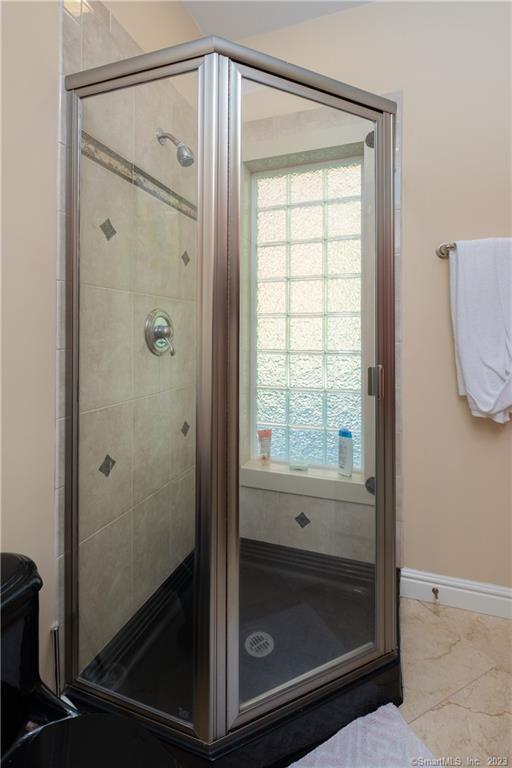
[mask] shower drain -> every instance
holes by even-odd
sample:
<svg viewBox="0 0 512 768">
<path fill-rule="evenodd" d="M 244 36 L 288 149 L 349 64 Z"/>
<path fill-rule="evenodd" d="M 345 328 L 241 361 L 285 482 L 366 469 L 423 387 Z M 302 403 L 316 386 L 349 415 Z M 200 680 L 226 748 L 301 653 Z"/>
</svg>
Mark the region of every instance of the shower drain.
<svg viewBox="0 0 512 768">
<path fill-rule="evenodd" d="M 265 631 L 259 630 L 248 635 L 244 643 L 246 652 L 253 657 L 262 658 L 270 654 L 274 648 L 274 640 L 272 636 Z"/>
</svg>

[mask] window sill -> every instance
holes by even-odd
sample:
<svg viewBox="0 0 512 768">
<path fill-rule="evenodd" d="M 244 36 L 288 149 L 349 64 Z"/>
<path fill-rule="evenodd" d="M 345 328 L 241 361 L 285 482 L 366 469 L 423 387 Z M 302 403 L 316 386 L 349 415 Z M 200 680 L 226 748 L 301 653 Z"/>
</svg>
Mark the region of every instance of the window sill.
<svg viewBox="0 0 512 768">
<path fill-rule="evenodd" d="M 368 505 L 373 505 L 375 501 L 374 497 L 365 488 L 363 475 L 355 472 L 350 479 L 340 476 L 336 470 L 328 468 L 312 467 L 305 471 L 291 470 L 286 463 L 272 463 L 266 466 L 256 459 L 251 459 L 240 468 L 240 486 L 308 496 Z"/>
</svg>

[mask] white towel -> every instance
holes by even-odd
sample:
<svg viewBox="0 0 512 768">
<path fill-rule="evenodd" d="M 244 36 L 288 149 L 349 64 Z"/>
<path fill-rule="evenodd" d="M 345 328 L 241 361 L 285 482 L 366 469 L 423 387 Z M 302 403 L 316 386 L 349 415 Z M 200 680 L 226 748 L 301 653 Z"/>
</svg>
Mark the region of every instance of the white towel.
<svg viewBox="0 0 512 768">
<path fill-rule="evenodd" d="M 321 745 L 290 766 L 292 768 L 408 768 L 415 766 L 441 765 L 440 762 L 420 740 L 405 721 L 397 708 L 392 704 L 386 704 L 375 711 L 350 723 Z"/>
<path fill-rule="evenodd" d="M 512 238 L 496 238 L 471 241 L 458 241 L 455 249 L 450 254 L 451 307 L 459 394 L 466 396 L 472 415 L 480 417 L 488 417 L 501 424 L 509 421 L 512 408 Z"/>
</svg>

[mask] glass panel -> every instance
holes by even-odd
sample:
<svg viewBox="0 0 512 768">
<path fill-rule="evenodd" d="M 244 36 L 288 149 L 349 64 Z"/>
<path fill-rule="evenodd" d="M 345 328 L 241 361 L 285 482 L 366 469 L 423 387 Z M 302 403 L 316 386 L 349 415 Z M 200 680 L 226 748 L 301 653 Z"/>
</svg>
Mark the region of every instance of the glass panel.
<svg viewBox="0 0 512 768">
<path fill-rule="evenodd" d="M 80 167 L 79 440 L 78 524 L 79 528 L 79 666 L 82 679 L 185 721 L 191 721 L 193 712 L 195 493 L 196 400 L 195 353 L 199 340 L 195 329 L 197 272 L 198 137 L 197 74 L 190 73 L 82 99 L 83 135 Z M 145 322 L 155 309 L 157 324 L 172 323 L 175 354 L 154 355 L 145 340 Z M 156 125 L 183 141 L 178 150 L 171 138 L 156 139 Z M 132 172 L 134 162 L 139 170 L 135 184 Z"/>
<path fill-rule="evenodd" d="M 258 243 L 281 241 L 286 240 L 286 212 L 283 210 L 269 210 L 258 213 L 258 230 L 257 228 Z"/>
<path fill-rule="evenodd" d="M 258 355 L 257 374 L 257 385 L 270 387 L 274 386 L 286 386 L 286 356 L 283 354 L 261 353 Z"/>
<path fill-rule="evenodd" d="M 352 316 L 336 317 L 327 317 L 327 349 L 332 352 L 339 351 L 358 351 L 361 347 L 361 321 L 359 316 L 350 317 Z"/>
<path fill-rule="evenodd" d="M 361 379 L 361 363 L 360 358 L 356 355 L 327 355 L 327 387 L 334 390 L 345 389 L 360 389 Z"/>
<path fill-rule="evenodd" d="M 297 172 L 290 175 L 291 203 L 300 203 L 320 200 L 323 196 L 323 172 L 320 170 L 313 170 L 315 171 Z"/>
<path fill-rule="evenodd" d="M 361 205 L 360 201 L 349 201 L 351 202 L 334 203 L 328 204 L 328 227 L 329 237 L 352 235 L 359 234 L 361 229 Z"/>
<path fill-rule="evenodd" d="M 290 354 L 289 359 L 290 363 L 290 387 L 297 388 L 321 388 L 323 384 L 323 374 L 322 357 L 318 355 L 294 354 Z"/>
<path fill-rule="evenodd" d="M 285 318 L 266 317 L 262 316 L 257 319 L 257 345 L 258 349 L 273 350 L 284 350 L 286 343 L 286 322 Z"/>
<path fill-rule="evenodd" d="M 361 239 L 347 239 L 346 240 L 334 241 L 329 242 L 327 246 L 328 272 L 329 275 L 349 273 L 355 273 L 359 274 L 361 271 Z"/>
<path fill-rule="evenodd" d="M 307 240 L 322 237 L 323 229 L 323 206 L 310 205 L 301 207 L 290 208 L 291 230 L 291 240 Z"/>
<path fill-rule="evenodd" d="M 286 248 L 283 246 L 268 246 L 266 247 L 261 247 L 257 249 L 258 279 L 278 278 L 282 278 L 286 276 Z"/>
<path fill-rule="evenodd" d="M 361 196 L 361 164 L 348 163 L 336 168 L 328 169 L 327 174 L 328 196 L 330 199 L 350 196 Z"/>
<path fill-rule="evenodd" d="M 319 277 L 323 275 L 323 249 L 322 242 L 316 242 L 312 243 L 306 243 L 292 244 L 290 247 L 290 277 L 302 277 L 317 276 Z"/>
<path fill-rule="evenodd" d="M 374 309 L 370 298 L 374 279 L 374 151 L 364 143 L 374 123 L 253 82 L 246 88 L 242 80 L 242 210 L 251 213 L 242 220 L 240 244 L 241 277 L 240 338 L 240 495 L 239 500 L 240 560 L 239 693 L 241 703 L 281 689 L 329 662 L 343 662 L 353 653 L 371 647 L 375 637 L 375 498 L 364 489 L 365 478 L 375 475 L 375 400 L 366 395 L 362 370 L 374 363 Z M 339 429 L 352 430 L 353 464 L 342 466 L 345 476 L 339 474 Z M 271 430 L 269 455 L 259 449 L 258 430 Z M 258 488 L 245 484 L 247 466 L 258 466 Z M 365 293 L 364 317 L 360 298 Z"/>
<path fill-rule="evenodd" d="M 290 312 L 293 314 L 308 314 L 323 311 L 323 294 L 324 288 L 323 281 L 319 280 L 313 280 L 309 281 L 303 280 L 299 280 L 290 282 Z"/>
<path fill-rule="evenodd" d="M 282 423 L 286 422 L 286 392 L 277 390 L 265 390 L 259 389 L 257 392 L 257 422 Z"/>
<path fill-rule="evenodd" d="M 290 320 L 290 349 L 295 350 L 316 350 L 321 351 L 323 348 L 323 318 L 319 317 L 292 317 Z"/>
<path fill-rule="evenodd" d="M 295 429 L 291 428 L 289 431 L 290 439 L 289 452 L 292 459 L 298 459 L 319 464 L 324 462 L 324 432 L 319 430 L 305 429 Z"/>
<path fill-rule="evenodd" d="M 286 176 L 277 177 L 259 178 L 257 186 L 257 203 L 260 208 L 286 204 L 287 200 L 287 180 Z"/>
<path fill-rule="evenodd" d="M 258 284 L 257 297 L 257 310 L 258 314 L 281 314 L 286 312 L 286 282 L 261 282 Z"/>
<path fill-rule="evenodd" d="M 361 414 L 361 393 L 358 391 L 339 391 L 339 392 L 327 394 L 327 426 L 331 428 L 346 428 L 353 431 L 358 431 L 360 426 Z"/>
<path fill-rule="evenodd" d="M 361 282 L 360 278 L 344 278 L 342 279 L 331 279 L 327 281 L 327 300 L 328 312 L 359 312 L 361 307 Z"/>
<path fill-rule="evenodd" d="M 314 392 L 308 391 L 304 392 L 296 391 L 291 391 L 289 397 L 289 421 L 291 425 L 312 425 L 320 427 L 323 425 L 323 405 L 324 395 L 320 392 Z"/>
</svg>

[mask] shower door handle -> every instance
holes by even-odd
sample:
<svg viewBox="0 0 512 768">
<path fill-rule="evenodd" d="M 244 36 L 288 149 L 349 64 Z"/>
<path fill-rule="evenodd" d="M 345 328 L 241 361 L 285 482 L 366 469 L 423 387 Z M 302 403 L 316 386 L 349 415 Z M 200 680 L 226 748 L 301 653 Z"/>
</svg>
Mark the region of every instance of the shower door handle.
<svg viewBox="0 0 512 768">
<path fill-rule="evenodd" d="M 384 398 L 384 369 L 382 365 L 378 365 L 368 368 L 368 395 L 373 396 L 380 400 Z"/>
</svg>

